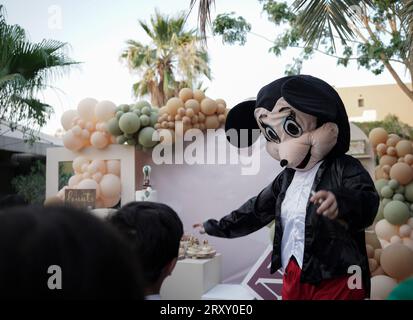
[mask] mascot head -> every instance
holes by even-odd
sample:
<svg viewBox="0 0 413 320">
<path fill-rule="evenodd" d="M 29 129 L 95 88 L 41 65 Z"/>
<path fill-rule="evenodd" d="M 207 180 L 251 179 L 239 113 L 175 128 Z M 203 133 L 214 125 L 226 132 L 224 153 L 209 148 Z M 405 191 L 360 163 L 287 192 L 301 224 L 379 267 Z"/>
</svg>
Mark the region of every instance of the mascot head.
<svg viewBox="0 0 413 320">
<path fill-rule="evenodd" d="M 230 142 L 240 148 L 250 146 L 258 137 L 257 132 L 261 132 L 267 140 L 267 150 L 271 156 L 280 162 L 281 166 L 301 171 L 309 170 L 318 162 L 327 157 L 336 157 L 348 151 L 350 142 L 350 131 L 348 119 L 343 102 L 335 90 L 327 83 L 317 78 L 306 75 L 284 77 L 274 81 L 262 88 L 257 95 L 257 100 L 244 101 L 231 109 L 227 117 L 226 125 L 227 137 Z M 236 133 L 236 140 L 231 134 Z"/>
</svg>

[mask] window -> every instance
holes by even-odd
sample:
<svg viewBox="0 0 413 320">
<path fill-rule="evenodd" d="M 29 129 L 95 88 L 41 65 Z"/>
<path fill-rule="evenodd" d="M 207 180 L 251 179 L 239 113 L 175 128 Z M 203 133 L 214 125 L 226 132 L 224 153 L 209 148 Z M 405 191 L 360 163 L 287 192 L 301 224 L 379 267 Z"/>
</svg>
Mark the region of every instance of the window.
<svg viewBox="0 0 413 320">
<path fill-rule="evenodd" d="M 358 98 L 358 107 L 364 107 L 364 98 Z"/>
</svg>

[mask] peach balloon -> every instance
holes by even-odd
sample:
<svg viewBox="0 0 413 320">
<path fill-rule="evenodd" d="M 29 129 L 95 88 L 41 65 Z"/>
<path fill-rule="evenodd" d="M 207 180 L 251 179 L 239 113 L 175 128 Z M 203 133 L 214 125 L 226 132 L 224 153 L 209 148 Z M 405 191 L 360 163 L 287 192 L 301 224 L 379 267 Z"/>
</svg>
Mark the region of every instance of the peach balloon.
<svg viewBox="0 0 413 320">
<path fill-rule="evenodd" d="M 194 89 L 193 94 L 194 99 L 195 99 L 199 102 L 201 102 L 205 97 L 205 93 L 201 90 L 195 90 Z"/>
<path fill-rule="evenodd" d="M 70 188 L 74 188 L 83 178 L 81 174 L 76 174 L 72 176 L 71 176 L 68 181 L 68 185 Z"/>
<path fill-rule="evenodd" d="M 410 217 L 407 221 L 407 223 L 405 224 L 409 225 L 413 230 L 413 217 Z"/>
<path fill-rule="evenodd" d="M 380 259 L 380 264 L 385 272 L 385 273 L 394 278 L 400 281 L 412 275 L 413 275 L 413 250 L 406 246 L 400 243 L 394 243 L 385 248 L 382 253 Z"/>
<path fill-rule="evenodd" d="M 375 226 L 375 231 L 378 237 L 379 238 L 390 242 L 390 238 L 395 235 L 398 235 L 398 227 L 389 223 L 386 219 L 381 219 L 383 220 L 378 221 Z"/>
<path fill-rule="evenodd" d="M 166 105 L 168 112 L 169 115 L 174 117 L 177 113 L 177 110 L 181 108 L 184 108 L 184 104 L 181 99 L 180 99 L 176 97 L 172 97 L 167 101 Z"/>
<path fill-rule="evenodd" d="M 89 121 L 85 123 L 85 129 L 90 132 L 95 131 L 95 124 L 93 122 Z"/>
<path fill-rule="evenodd" d="M 193 93 L 191 89 L 189 88 L 184 88 L 180 90 L 179 94 L 179 98 L 184 102 L 186 102 L 188 100 L 193 98 Z"/>
<path fill-rule="evenodd" d="M 215 100 L 217 103 L 218 104 L 224 106 L 225 109 L 227 106 L 226 102 L 225 101 L 225 100 L 219 98 Z"/>
<path fill-rule="evenodd" d="M 369 140 L 375 148 L 379 143 L 385 143 L 388 137 L 388 134 L 386 130 L 380 127 L 379 127 L 371 130 L 369 134 Z"/>
<path fill-rule="evenodd" d="M 108 141 L 106 137 L 102 132 L 96 131 L 91 136 L 90 143 L 91 141 L 92 146 L 97 147 L 95 148 L 101 149 L 106 147 L 108 143 Z"/>
<path fill-rule="evenodd" d="M 95 189 L 96 191 L 96 197 L 99 198 L 101 192 L 99 184 L 94 180 L 89 178 L 85 179 L 84 179 L 77 185 L 77 189 Z"/>
<path fill-rule="evenodd" d="M 72 128 L 74 118 L 78 116 L 78 114 L 76 110 L 68 110 L 64 112 L 61 117 L 61 124 L 64 130 L 68 131 L 68 130 Z"/>
<path fill-rule="evenodd" d="M 64 146 L 68 149 L 72 151 L 77 151 L 83 148 L 84 144 L 85 144 L 84 141 L 81 136 L 77 136 L 70 130 L 66 132 L 62 138 Z"/>
<path fill-rule="evenodd" d="M 395 147 L 391 146 L 389 147 L 387 147 L 386 153 L 391 156 L 397 156 L 397 151 Z"/>
<path fill-rule="evenodd" d="M 395 135 L 389 135 L 389 137 L 386 142 L 386 145 L 389 146 L 394 146 L 394 148 L 401 139 L 399 136 Z"/>
<path fill-rule="evenodd" d="M 103 101 L 98 102 L 95 107 L 95 114 L 97 121 L 99 121 L 104 122 L 109 120 L 115 116 L 116 106 L 113 102 L 107 100 L 103 100 Z"/>
<path fill-rule="evenodd" d="M 211 116 L 207 116 L 205 120 L 205 125 L 207 129 L 215 129 L 219 128 L 220 124 L 219 120 L 217 116 L 218 115 L 209 115 Z"/>
<path fill-rule="evenodd" d="M 404 238 L 403 240 L 403 244 L 409 248 L 413 251 L 413 239 L 408 238 Z"/>
<path fill-rule="evenodd" d="M 388 165 L 392 166 L 393 164 L 397 163 L 397 158 L 393 156 L 385 155 L 384 155 L 380 158 L 379 163 L 381 165 Z"/>
<path fill-rule="evenodd" d="M 101 181 L 100 182 L 100 186 L 103 198 L 114 198 L 121 195 L 121 182 L 119 177 L 113 174 L 107 174 L 103 176 Z"/>
<path fill-rule="evenodd" d="M 368 244 L 366 246 L 366 250 L 368 258 L 373 258 L 374 256 L 374 250 L 373 246 L 372 246 Z"/>
<path fill-rule="evenodd" d="M 91 174 L 92 175 L 98 171 L 98 168 L 96 164 L 92 162 L 92 163 L 89 164 L 87 168 L 87 172 Z"/>
<path fill-rule="evenodd" d="M 374 259 L 370 258 L 368 259 L 370 272 L 374 272 L 377 268 L 378 266 L 378 262 Z"/>
<path fill-rule="evenodd" d="M 91 174 L 89 172 L 85 172 L 82 174 L 82 178 L 85 179 L 91 179 Z"/>
<path fill-rule="evenodd" d="M 101 179 L 102 179 L 103 175 L 101 172 L 97 172 L 92 175 L 92 179 L 96 181 L 98 183 L 100 183 Z"/>
<path fill-rule="evenodd" d="M 86 129 L 82 129 L 82 131 L 81 135 L 84 140 L 85 138 L 85 140 L 90 138 L 90 132 Z"/>
<path fill-rule="evenodd" d="M 67 186 L 65 186 L 60 190 L 59 190 L 56 196 L 60 199 L 64 201 L 65 199 L 65 191 L 67 188 Z"/>
<path fill-rule="evenodd" d="M 405 155 L 404 159 L 405 163 L 409 164 L 407 165 L 412 165 L 413 163 L 413 154 L 408 154 L 406 155 Z"/>
<path fill-rule="evenodd" d="M 118 197 L 108 198 L 102 198 L 104 208 L 111 208 L 115 206 L 119 203 L 120 199 L 120 196 L 116 196 Z"/>
<path fill-rule="evenodd" d="M 95 117 L 95 107 L 98 102 L 96 99 L 90 98 L 85 98 L 79 102 L 77 109 L 79 115 L 82 120 L 87 121 L 94 121 Z"/>
<path fill-rule="evenodd" d="M 403 157 L 408 154 L 412 154 L 413 153 L 413 149 L 412 142 L 407 140 L 400 140 L 396 145 L 395 149 L 397 150 L 397 153 L 399 157 Z"/>
<path fill-rule="evenodd" d="M 413 168 L 407 164 L 403 162 L 398 162 L 391 167 L 390 173 L 390 177 L 393 179 L 397 180 L 400 184 L 405 185 L 406 185 L 413 180 Z"/>
<path fill-rule="evenodd" d="M 399 233 L 400 237 L 404 238 L 405 237 L 409 237 L 412 231 L 412 228 L 407 224 L 403 224 L 405 225 L 401 225 L 399 229 Z"/>
<path fill-rule="evenodd" d="M 218 107 L 217 103 L 213 100 L 209 98 L 206 98 L 202 100 L 201 105 L 201 111 L 206 115 L 212 115 L 216 112 Z"/>
<path fill-rule="evenodd" d="M 106 163 L 107 173 L 113 174 L 119 177 L 120 177 L 120 160 L 107 160 Z"/>
<path fill-rule="evenodd" d="M 381 143 L 377 145 L 376 150 L 378 152 L 384 154 L 386 153 L 388 147 L 387 146 L 385 143 Z"/>
<path fill-rule="evenodd" d="M 392 244 L 397 243 L 401 243 L 402 241 L 402 239 L 397 235 L 395 235 L 390 238 L 390 243 Z"/>
<path fill-rule="evenodd" d="M 72 163 L 73 171 L 74 169 L 75 173 L 81 173 L 82 171 L 83 165 L 87 165 L 89 164 L 89 160 L 86 158 L 82 156 L 79 156 L 75 158 Z"/>
<path fill-rule="evenodd" d="M 52 196 L 47 198 L 46 198 L 43 204 L 43 206 L 47 207 L 48 206 L 58 206 L 63 204 L 64 203 L 62 199 L 57 196 Z"/>
<path fill-rule="evenodd" d="M 90 163 L 97 167 L 97 171 L 101 172 L 103 174 L 107 173 L 106 172 L 106 165 L 104 160 L 94 160 Z"/>
</svg>

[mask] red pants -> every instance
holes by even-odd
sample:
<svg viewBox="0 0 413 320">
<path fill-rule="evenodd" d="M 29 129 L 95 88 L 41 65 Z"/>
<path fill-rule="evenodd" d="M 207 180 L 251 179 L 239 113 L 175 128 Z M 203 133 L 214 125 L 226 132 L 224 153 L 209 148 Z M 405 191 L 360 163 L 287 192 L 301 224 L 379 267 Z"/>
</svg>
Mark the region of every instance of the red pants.
<svg viewBox="0 0 413 320">
<path fill-rule="evenodd" d="M 350 289 L 347 284 L 348 276 L 344 276 L 328 280 L 322 281 L 320 285 L 316 286 L 308 283 L 301 283 L 300 280 L 301 270 L 294 258 L 291 258 L 285 271 L 283 279 L 282 296 L 282 300 L 361 300 L 366 298 L 364 289 Z"/>
</svg>

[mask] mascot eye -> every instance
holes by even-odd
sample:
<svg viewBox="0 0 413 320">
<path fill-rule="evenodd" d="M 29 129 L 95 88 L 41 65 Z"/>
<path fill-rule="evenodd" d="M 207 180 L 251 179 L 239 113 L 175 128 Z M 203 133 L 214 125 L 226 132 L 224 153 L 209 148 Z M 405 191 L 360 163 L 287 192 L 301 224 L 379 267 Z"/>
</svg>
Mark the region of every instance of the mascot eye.
<svg viewBox="0 0 413 320">
<path fill-rule="evenodd" d="M 266 126 L 265 129 L 265 136 L 268 141 L 271 141 L 276 143 L 280 143 L 280 139 L 274 129 L 268 126 Z"/>
<path fill-rule="evenodd" d="M 284 123 L 284 129 L 286 133 L 295 138 L 296 138 L 302 135 L 302 130 L 301 126 L 297 123 L 294 117 L 290 116 L 289 116 Z"/>
</svg>

